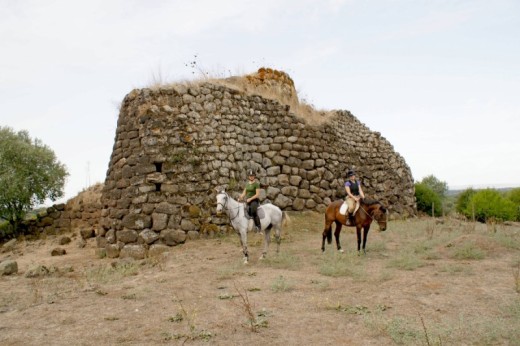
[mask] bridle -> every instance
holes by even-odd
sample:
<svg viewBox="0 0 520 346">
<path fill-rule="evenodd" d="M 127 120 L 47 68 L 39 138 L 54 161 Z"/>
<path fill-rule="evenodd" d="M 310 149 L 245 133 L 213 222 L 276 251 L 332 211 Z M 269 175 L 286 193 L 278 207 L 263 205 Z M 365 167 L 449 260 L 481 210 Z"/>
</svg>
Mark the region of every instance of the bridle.
<svg viewBox="0 0 520 346">
<path fill-rule="evenodd" d="M 223 204 L 219 202 L 217 204 L 217 208 L 219 204 L 220 205 L 222 206 L 222 209 L 227 210 L 231 212 L 232 209 L 228 209 L 227 206 L 229 198 L 228 194 L 224 192 L 220 192 L 219 194 L 224 194 L 225 196 L 225 200 L 224 204 Z M 237 212 L 235 216 L 234 217 L 230 217 L 232 216 L 228 214 L 230 221 L 231 221 L 238 217 L 238 216 L 240 212 L 239 207 L 240 209 L 240 205 L 237 207 L 233 209 L 237 209 Z"/>
<path fill-rule="evenodd" d="M 375 220 L 378 222 L 380 221 L 376 219 L 371 215 L 367 212 L 367 210 L 360 205 L 359 208 L 365 212 L 365 213 L 370 219 Z M 387 222 L 387 218 L 385 218 L 385 222 Z M 387 215 L 387 213 L 384 214 Z"/>
</svg>

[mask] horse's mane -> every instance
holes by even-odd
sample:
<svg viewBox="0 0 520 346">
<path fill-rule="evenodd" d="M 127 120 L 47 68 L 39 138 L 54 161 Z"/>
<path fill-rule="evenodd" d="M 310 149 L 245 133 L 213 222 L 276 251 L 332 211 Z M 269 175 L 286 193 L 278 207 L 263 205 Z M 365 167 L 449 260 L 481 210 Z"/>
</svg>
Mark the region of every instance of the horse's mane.
<svg viewBox="0 0 520 346">
<path fill-rule="evenodd" d="M 363 198 L 363 203 L 367 205 L 380 204 L 382 207 L 383 205 L 380 201 L 372 199 L 365 198 L 364 200 Z"/>
</svg>

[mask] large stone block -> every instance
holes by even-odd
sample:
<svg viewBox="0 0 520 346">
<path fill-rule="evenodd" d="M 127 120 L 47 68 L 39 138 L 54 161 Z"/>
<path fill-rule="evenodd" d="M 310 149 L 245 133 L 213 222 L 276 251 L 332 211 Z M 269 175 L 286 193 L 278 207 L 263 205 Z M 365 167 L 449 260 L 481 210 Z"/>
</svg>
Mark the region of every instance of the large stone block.
<svg viewBox="0 0 520 346">
<path fill-rule="evenodd" d="M 132 258 L 137 260 L 144 259 L 146 256 L 146 250 L 144 246 L 139 244 L 126 244 L 121 250 L 119 256 L 121 258 Z"/>
<path fill-rule="evenodd" d="M 138 234 L 136 230 L 130 229 L 125 229 L 116 232 L 116 236 L 117 240 L 126 244 L 130 243 L 134 243 L 137 242 L 138 236 Z"/>
<path fill-rule="evenodd" d="M 139 214 L 135 213 L 131 213 L 123 217 L 121 224 L 122 226 L 128 228 L 128 229 L 141 230 L 145 228 L 150 228 L 151 226 L 151 217 L 148 215 Z"/>
<path fill-rule="evenodd" d="M 186 240 L 186 232 L 181 230 L 167 229 L 168 230 L 163 230 L 160 235 L 164 243 L 170 246 L 174 246 L 185 242 Z"/>
</svg>

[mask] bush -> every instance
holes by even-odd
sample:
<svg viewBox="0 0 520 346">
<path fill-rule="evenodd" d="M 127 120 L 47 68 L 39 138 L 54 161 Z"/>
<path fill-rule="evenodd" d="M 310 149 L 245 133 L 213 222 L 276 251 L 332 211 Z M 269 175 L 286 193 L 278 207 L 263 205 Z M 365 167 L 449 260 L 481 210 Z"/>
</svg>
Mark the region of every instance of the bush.
<svg viewBox="0 0 520 346">
<path fill-rule="evenodd" d="M 509 200 L 515 204 L 517 213 L 516 218 L 518 220 L 520 220 L 520 188 L 516 188 L 511 190 L 506 194 L 505 198 Z"/>
<path fill-rule="evenodd" d="M 473 188 L 468 188 L 459 194 L 456 201 L 456 211 L 462 214 L 464 214 L 466 209 L 467 209 L 471 199 L 476 192 Z"/>
<path fill-rule="evenodd" d="M 431 189 L 430 187 L 423 183 L 415 183 L 415 194 L 417 206 L 417 210 L 424 212 L 431 215 L 432 211 L 432 203 L 434 208 L 434 216 L 442 216 L 442 205 L 440 196 Z"/>
<path fill-rule="evenodd" d="M 475 219 L 480 222 L 484 222 L 489 219 L 492 218 L 503 221 L 508 220 L 512 221 L 517 219 L 517 206 L 510 200 L 503 197 L 497 190 L 491 189 L 485 189 L 477 192 L 471 197 L 469 202 L 463 212 L 464 215 L 471 218 L 474 210 L 475 215 Z"/>
</svg>

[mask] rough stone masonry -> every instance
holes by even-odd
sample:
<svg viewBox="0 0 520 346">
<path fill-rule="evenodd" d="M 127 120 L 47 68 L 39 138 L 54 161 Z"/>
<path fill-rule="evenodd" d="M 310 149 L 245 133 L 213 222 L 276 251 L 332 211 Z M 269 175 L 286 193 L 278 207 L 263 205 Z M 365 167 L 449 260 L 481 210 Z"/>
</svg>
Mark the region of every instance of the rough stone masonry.
<svg viewBox="0 0 520 346">
<path fill-rule="evenodd" d="M 403 217 L 415 214 L 414 184 L 411 172 L 405 161 L 379 133 L 371 131 L 348 111 L 336 111 L 325 121 L 318 125 L 310 124 L 287 105 L 275 100 L 214 82 L 205 81 L 199 83 L 179 84 L 152 89 L 134 89 L 123 100 L 118 121 L 114 145 L 101 198 L 102 213 L 100 236 L 105 236 L 107 253 L 112 258 L 126 253 L 139 257 L 147 251 L 158 251 L 168 245 L 183 243 L 186 239 L 226 232 L 228 220 L 215 217 L 215 186 L 227 186 L 228 191 L 242 191 L 248 167 L 255 169 L 263 187 L 263 197 L 285 210 L 308 210 L 323 211 L 332 200 L 344 197 L 344 185 L 346 170 L 355 167 L 367 196 L 379 200 L 387 206 L 392 216 Z"/>
</svg>

